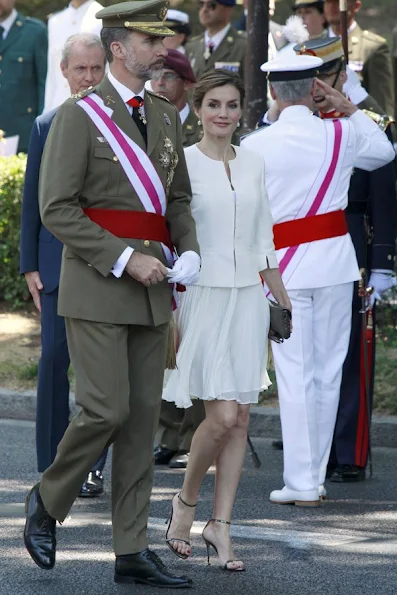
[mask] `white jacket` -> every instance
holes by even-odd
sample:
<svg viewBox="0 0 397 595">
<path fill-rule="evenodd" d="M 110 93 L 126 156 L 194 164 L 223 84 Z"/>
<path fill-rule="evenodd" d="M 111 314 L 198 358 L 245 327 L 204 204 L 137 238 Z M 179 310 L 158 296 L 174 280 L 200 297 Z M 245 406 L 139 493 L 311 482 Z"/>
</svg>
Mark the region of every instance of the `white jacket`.
<svg viewBox="0 0 397 595">
<path fill-rule="evenodd" d="M 274 224 L 296 219 L 303 203 L 314 184 L 325 158 L 326 126 L 333 126 L 332 122 L 315 117 L 306 106 L 292 106 L 283 110 L 278 121 L 269 127 L 261 129 L 247 136 L 242 142 L 242 146 L 252 150 L 263 156 L 265 164 L 265 180 Z M 355 252 L 350 235 L 340 236 L 300 245 L 296 258 L 297 265 L 290 277 L 284 279 L 287 289 L 304 289 L 330 286 L 350 282 L 359 279 L 359 272 Z M 346 209 L 350 179 L 354 167 L 371 171 L 393 160 L 395 156 L 393 148 L 386 136 L 373 121 L 359 110 L 346 121 L 347 133 L 347 146 L 341 166 L 339 176 L 334 181 L 332 198 L 323 213 Z M 276 251 L 279 263 L 285 253 L 285 249 Z"/>
<path fill-rule="evenodd" d="M 70 6 L 61 11 L 50 16 L 48 23 L 48 67 L 45 91 L 44 113 L 56 108 L 70 97 L 70 89 L 67 81 L 62 74 L 60 66 L 62 51 L 67 40 L 71 35 L 82 33 L 92 33 L 99 36 L 102 26 L 102 21 L 95 18 L 95 14 L 103 8 L 101 4 L 93 0 L 88 0 L 77 9 Z"/>
<path fill-rule="evenodd" d="M 229 161 L 233 190 L 230 184 L 223 162 L 214 160 L 204 155 L 197 146 L 194 145 L 184 150 L 192 188 L 192 214 L 195 220 L 202 259 L 200 277 L 197 285 L 213 287 L 242 287 L 254 285 L 260 282 L 259 272 L 269 267 L 274 269 L 278 266 L 274 250 L 272 226 L 272 221 L 264 181 L 264 169 L 262 156 L 236 146 L 236 159 Z"/>
</svg>

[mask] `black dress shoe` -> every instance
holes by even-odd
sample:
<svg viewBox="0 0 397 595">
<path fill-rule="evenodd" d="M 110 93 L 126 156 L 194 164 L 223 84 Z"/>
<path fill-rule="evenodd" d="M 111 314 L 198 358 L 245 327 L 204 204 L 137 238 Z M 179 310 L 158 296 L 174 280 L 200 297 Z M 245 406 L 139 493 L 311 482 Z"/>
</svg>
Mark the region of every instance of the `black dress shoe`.
<svg viewBox="0 0 397 595">
<path fill-rule="evenodd" d="M 44 507 L 39 491 L 40 484 L 36 484 L 27 495 L 25 507 L 26 517 L 26 522 L 24 532 L 24 543 L 31 557 L 38 566 L 43 569 L 52 569 L 55 564 L 56 540 L 56 520 L 51 517 L 47 512 Z"/>
<path fill-rule="evenodd" d="M 94 498 L 102 495 L 104 491 L 103 486 L 103 477 L 101 471 L 91 471 L 88 475 L 80 490 L 79 495 L 80 498 Z"/>
<path fill-rule="evenodd" d="M 329 479 L 332 477 L 335 472 L 336 468 L 337 470 L 338 465 L 333 463 L 328 463 L 326 473 L 326 478 Z"/>
<path fill-rule="evenodd" d="M 188 462 L 189 458 L 189 454 L 190 453 L 185 450 L 181 450 L 176 453 L 171 459 L 169 463 L 169 468 L 176 469 L 186 469 Z"/>
<path fill-rule="evenodd" d="M 352 482 L 359 482 L 365 480 L 365 468 L 354 465 L 339 465 L 335 470 L 334 474 L 332 475 L 331 480 L 333 482 L 347 483 Z"/>
<path fill-rule="evenodd" d="M 171 458 L 175 455 L 177 451 L 169 449 L 160 445 L 158 445 L 154 450 L 154 459 L 155 465 L 166 465 L 170 462 Z"/>
<path fill-rule="evenodd" d="M 116 583 L 140 583 L 150 585 L 153 587 L 174 588 L 186 588 L 192 586 L 192 581 L 184 576 L 175 576 L 168 571 L 159 557 L 152 550 L 146 549 L 138 553 L 119 556 L 116 557 L 114 579 Z"/>
<path fill-rule="evenodd" d="M 281 440 L 273 440 L 272 444 L 272 448 L 276 450 L 283 450 L 283 441 Z"/>
</svg>

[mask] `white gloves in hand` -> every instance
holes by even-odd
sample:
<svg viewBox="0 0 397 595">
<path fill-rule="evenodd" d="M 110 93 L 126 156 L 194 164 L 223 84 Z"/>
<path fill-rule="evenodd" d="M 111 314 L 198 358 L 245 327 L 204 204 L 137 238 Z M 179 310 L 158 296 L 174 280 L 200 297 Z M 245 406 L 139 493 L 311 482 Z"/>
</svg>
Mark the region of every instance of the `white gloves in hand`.
<svg viewBox="0 0 397 595">
<path fill-rule="evenodd" d="M 201 262 L 200 256 L 195 251 L 188 251 L 181 254 L 181 255 L 176 261 L 172 269 L 169 270 L 168 277 L 168 283 L 179 283 L 185 285 L 191 285 L 198 282 Z"/>
<path fill-rule="evenodd" d="M 372 271 L 370 277 L 369 282 L 369 286 L 373 288 L 374 290 L 370 297 L 370 307 L 374 307 L 373 306 L 376 300 L 380 300 L 383 293 L 391 288 L 397 284 L 397 281 L 395 277 L 393 277 L 391 273 L 380 272 L 376 271 Z"/>
<path fill-rule="evenodd" d="M 357 105 L 363 101 L 368 97 L 368 93 L 361 84 L 361 82 L 356 72 L 351 69 L 348 65 L 346 68 L 347 79 L 343 86 L 343 91 L 353 104 Z"/>
</svg>

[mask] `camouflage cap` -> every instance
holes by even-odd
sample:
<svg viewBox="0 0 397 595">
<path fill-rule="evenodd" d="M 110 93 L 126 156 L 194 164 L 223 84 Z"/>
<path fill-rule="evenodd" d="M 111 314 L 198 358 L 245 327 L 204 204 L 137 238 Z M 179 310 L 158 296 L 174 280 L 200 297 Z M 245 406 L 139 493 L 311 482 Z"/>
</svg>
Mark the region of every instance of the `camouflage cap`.
<svg viewBox="0 0 397 595">
<path fill-rule="evenodd" d="M 116 27 L 117 28 L 126 28 L 133 31 L 137 31 L 151 35 L 163 37 L 174 36 L 175 32 L 165 26 L 164 22 L 169 4 L 168 0 L 138 0 L 118 3 L 105 8 L 101 10 L 95 15 L 97 19 L 102 19 L 102 24 L 104 28 Z"/>
</svg>

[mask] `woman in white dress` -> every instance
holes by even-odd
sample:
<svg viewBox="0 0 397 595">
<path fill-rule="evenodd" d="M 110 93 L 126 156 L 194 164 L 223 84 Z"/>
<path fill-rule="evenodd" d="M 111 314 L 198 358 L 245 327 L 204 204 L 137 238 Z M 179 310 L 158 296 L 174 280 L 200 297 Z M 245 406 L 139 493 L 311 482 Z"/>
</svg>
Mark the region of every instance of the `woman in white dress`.
<svg viewBox="0 0 397 595">
<path fill-rule="evenodd" d="M 177 356 L 177 368 L 170 373 L 162 398 L 184 408 L 191 406 L 191 398 L 204 399 L 206 418 L 198 428 L 192 442 L 188 464 L 182 489 L 173 499 L 166 540 L 172 551 L 181 558 L 188 558 L 191 551 L 189 537 L 201 483 L 210 466 L 215 462 L 216 468 L 213 515 L 203 531 L 208 553 L 211 545 L 218 554 L 222 568 L 231 571 L 245 570 L 243 562 L 235 559 L 230 538 L 230 521 L 246 448 L 250 404 L 258 402 L 259 392 L 270 385 L 266 370 L 269 323 L 269 307 L 261 284 L 261 276 L 277 301 L 290 310 L 291 305 L 280 275 L 274 249 L 271 217 L 265 188 L 263 159 L 256 153 L 231 145 L 231 137 L 239 124 L 244 98 L 244 89 L 238 76 L 228 71 L 219 69 L 204 74 L 195 88 L 193 100 L 195 110 L 202 122 L 204 134 L 201 142 L 184 150 L 192 187 L 192 213 L 195 218 L 202 261 L 199 281 L 182 295 L 176 318 L 180 343 Z"/>
</svg>

